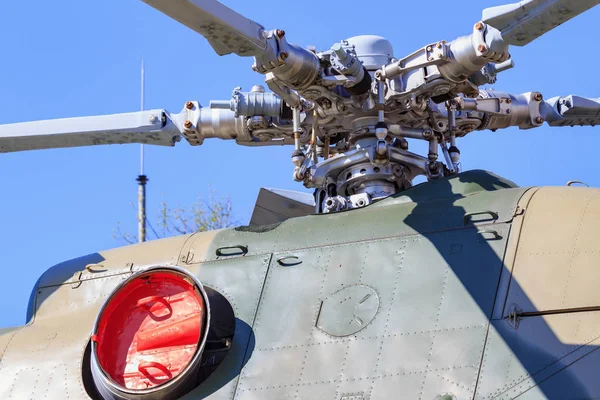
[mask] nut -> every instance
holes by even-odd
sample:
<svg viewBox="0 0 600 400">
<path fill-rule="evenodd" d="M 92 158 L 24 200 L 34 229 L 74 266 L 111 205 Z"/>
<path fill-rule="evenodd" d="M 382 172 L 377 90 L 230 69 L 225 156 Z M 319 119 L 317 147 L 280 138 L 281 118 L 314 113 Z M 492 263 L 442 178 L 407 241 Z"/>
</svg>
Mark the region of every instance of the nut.
<svg viewBox="0 0 600 400">
<path fill-rule="evenodd" d="M 511 98 L 507 98 L 506 101 L 509 105 L 510 104 L 512 103 L 512 99 Z"/>
<path fill-rule="evenodd" d="M 543 99 L 543 95 L 540 93 L 535 93 L 534 98 L 537 101 L 542 101 Z"/>
<path fill-rule="evenodd" d="M 280 54 L 280 58 L 283 62 L 284 61 L 288 58 L 288 53 L 286 52 L 281 52 Z"/>
<path fill-rule="evenodd" d="M 475 29 L 481 31 L 484 27 L 483 23 L 481 22 L 477 22 L 475 25 Z"/>
<path fill-rule="evenodd" d="M 283 30 L 277 29 L 276 32 L 277 37 L 281 39 L 282 38 L 285 36 L 285 31 Z"/>
<path fill-rule="evenodd" d="M 427 46 L 426 49 L 428 51 L 432 51 L 432 46 Z"/>
<path fill-rule="evenodd" d="M 187 103 L 186 101 L 185 108 L 189 110 L 193 109 L 194 105 L 191 101 L 188 101 Z"/>
<path fill-rule="evenodd" d="M 536 123 L 541 124 L 544 122 L 544 118 L 540 116 L 539 116 L 535 119 Z"/>
<path fill-rule="evenodd" d="M 187 120 L 184 122 L 184 126 L 187 130 L 188 129 L 192 128 L 193 125 L 191 121 Z"/>
<path fill-rule="evenodd" d="M 478 51 L 482 53 L 488 52 L 487 51 L 487 47 L 484 45 L 479 45 L 478 47 Z"/>
<path fill-rule="evenodd" d="M 442 43 L 440 42 L 439 41 L 436 45 L 436 46 L 438 49 L 442 48 Z"/>
</svg>

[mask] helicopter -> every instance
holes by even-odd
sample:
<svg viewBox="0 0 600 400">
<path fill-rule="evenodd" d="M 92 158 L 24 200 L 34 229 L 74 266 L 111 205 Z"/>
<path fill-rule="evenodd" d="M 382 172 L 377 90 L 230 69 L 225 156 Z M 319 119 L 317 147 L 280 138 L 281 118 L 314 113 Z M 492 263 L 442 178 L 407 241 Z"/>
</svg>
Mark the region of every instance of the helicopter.
<svg viewBox="0 0 600 400">
<path fill-rule="evenodd" d="M 3 398 L 145 398 L 335 399 L 350 400 L 394 398 L 540 398 L 577 399 L 598 397 L 600 390 L 595 378 L 598 307 L 595 280 L 597 191 L 583 188 L 522 188 L 487 171 L 461 171 L 459 144 L 463 136 L 477 134 L 478 129 L 526 128 L 597 124 L 599 101 L 574 95 L 546 99 L 540 92 L 513 94 L 476 88 L 512 66 L 507 44 L 523 45 L 599 2 L 529 1 L 486 10 L 464 38 L 430 43 L 397 60 L 388 41 L 380 37 L 362 36 L 345 39 L 322 51 L 293 46 L 281 28 L 268 31 L 215 1 L 150 1 L 151 5 L 200 32 L 220 55 L 231 51 L 256 58 L 255 69 L 266 74 L 266 85 L 246 92 L 234 88 L 231 99 L 216 100 L 207 108 L 192 100 L 178 114 L 159 109 L 121 115 L 0 126 L 0 151 L 112 143 L 172 144 L 179 135 L 194 146 L 213 136 L 250 146 L 285 145 L 291 146 L 291 177 L 315 192 L 311 199 L 272 192 L 262 194 L 250 226 L 185 236 L 96 253 L 57 265 L 43 274 L 33 291 L 26 326 L 4 330 L 0 339 L 0 392 Z M 410 152 L 413 140 L 427 142 L 425 155 Z M 415 176 L 424 176 L 428 183 L 412 186 Z"/>
</svg>

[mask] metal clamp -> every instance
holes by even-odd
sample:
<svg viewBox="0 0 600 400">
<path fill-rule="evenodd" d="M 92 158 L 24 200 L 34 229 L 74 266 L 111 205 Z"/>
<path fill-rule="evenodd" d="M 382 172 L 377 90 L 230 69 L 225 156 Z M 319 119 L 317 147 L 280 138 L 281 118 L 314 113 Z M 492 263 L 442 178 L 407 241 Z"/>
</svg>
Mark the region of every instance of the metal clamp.
<svg viewBox="0 0 600 400">
<path fill-rule="evenodd" d="M 511 325 L 514 329 L 518 329 L 521 318 L 523 313 L 521 309 L 516 304 L 512 304 L 509 310 L 508 316 L 506 319 L 510 326 Z"/>
<path fill-rule="evenodd" d="M 569 186 L 569 187 L 575 184 L 579 184 L 588 187 L 590 186 L 584 182 L 577 180 L 573 180 L 568 182 L 567 181 L 567 186 Z"/>
<path fill-rule="evenodd" d="M 235 245 L 233 246 L 221 247 L 216 250 L 216 254 L 218 257 L 235 256 L 243 256 L 247 254 L 249 250 L 248 251 L 248 246 L 240 245 Z M 226 250 L 239 250 L 236 252 L 229 252 Z"/>
<path fill-rule="evenodd" d="M 503 238 L 502 237 L 496 230 L 488 229 L 481 229 L 483 230 L 478 230 L 477 233 L 481 235 L 490 234 L 494 236 L 494 240 L 498 240 Z"/>
<path fill-rule="evenodd" d="M 93 273 L 104 272 L 108 270 L 108 269 L 101 264 L 87 264 L 85 268 L 88 272 Z"/>
<path fill-rule="evenodd" d="M 498 219 L 499 217 L 498 213 L 493 211 L 487 210 L 483 211 L 473 212 L 470 212 L 465 214 L 463 218 L 464 225 L 468 225 L 469 219 L 475 216 L 482 215 L 490 215 L 494 221 Z"/>
<path fill-rule="evenodd" d="M 280 266 L 284 267 L 288 267 L 298 265 L 302 263 L 298 256 L 290 255 L 286 255 L 288 256 L 283 256 L 278 258 L 276 261 Z M 286 260 L 295 260 L 290 262 L 286 262 Z"/>
</svg>

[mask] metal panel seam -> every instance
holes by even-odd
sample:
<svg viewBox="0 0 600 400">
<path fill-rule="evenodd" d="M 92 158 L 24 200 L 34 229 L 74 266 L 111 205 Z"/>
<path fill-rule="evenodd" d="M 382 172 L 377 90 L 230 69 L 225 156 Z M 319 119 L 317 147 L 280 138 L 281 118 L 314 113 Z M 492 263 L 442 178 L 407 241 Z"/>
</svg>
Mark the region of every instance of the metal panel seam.
<svg viewBox="0 0 600 400">
<path fill-rule="evenodd" d="M 273 256 L 272 252 L 268 259 L 267 268 L 263 280 L 261 287 L 261 291 L 259 296 L 258 301 L 252 322 L 251 330 L 253 331 L 256 320 L 264 292 L 265 287 L 265 283 L 269 274 Z M 236 398 L 238 388 L 241 379 L 238 379 L 236 383 L 235 388 L 231 397 L 232 400 Z M 248 349 L 249 344 L 252 337 L 252 333 L 248 336 L 248 341 L 246 344 L 246 349 L 244 353 L 244 357 L 243 360 L 246 360 Z M 241 378 L 243 367 L 240 371 L 239 377 Z"/>
<path fill-rule="evenodd" d="M 15 329 L 12 333 L 12 335 L 8 341 L 2 352 L 2 354 L 0 357 L 0 370 L 1 370 L 3 358 L 4 358 L 4 355 L 8 349 L 12 341 L 16 335 L 23 327 L 22 327 Z"/>
<path fill-rule="evenodd" d="M 493 327 L 491 323 L 496 306 L 496 303 L 501 299 L 498 299 L 500 288 L 502 282 L 503 274 L 509 273 L 509 281 L 507 287 L 510 287 L 510 283 L 515 260 L 522 229 L 522 225 L 525 217 L 525 214 L 515 217 L 508 223 L 509 229 L 502 260 L 501 272 L 498 281 L 496 293 L 492 307 L 492 313 L 488 322 L 488 325 L 484 342 L 483 351 L 481 356 L 480 365 L 473 394 L 473 399 L 477 398 L 476 397 L 481 375 L 484 365 L 486 352 L 490 331 Z M 514 211 L 523 200 L 526 202 L 525 209 L 526 210 L 532 198 L 539 189 L 539 187 L 533 187 L 527 189 L 518 200 Z M 510 246 L 512 242 L 513 224 L 515 224 L 515 228 L 518 227 L 518 230 L 515 234 L 515 251 L 510 254 Z M 508 260 L 511 264 L 510 269 L 506 268 L 507 262 Z M 506 302 L 506 297 L 503 301 Z M 505 305 L 504 303 L 503 308 L 504 310 Z"/>
<path fill-rule="evenodd" d="M 503 261 L 510 263 L 510 269 L 505 262 L 508 272 L 510 272 L 509 279 L 507 286 L 507 296 L 505 297 L 501 315 L 504 315 L 504 310 L 506 307 L 506 302 L 508 298 L 508 291 L 512 282 L 512 278 L 515 264 L 524 224 L 526 219 L 527 209 L 533 198 L 540 188 L 538 187 L 533 187 L 524 192 L 517 204 L 521 203 L 521 200 L 525 202 L 524 212 L 520 217 L 515 218 L 514 226 L 519 228 L 515 234 L 514 251 L 510 251 L 514 248 L 510 246 L 512 243 L 510 236 L 507 241 L 505 252 L 506 259 Z"/>
<path fill-rule="evenodd" d="M 504 253 L 502 259 L 501 270 L 500 275 L 498 278 L 496 293 L 494 297 L 494 301 L 492 305 L 491 312 L 490 316 L 487 323 L 487 327 L 482 349 L 482 353 L 480 359 L 480 365 L 478 370 L 472 398 L 475 399 L 482 369 L 486 352 L 486 348 L 491 327 L 491 322 L 497 301 L 503 273 L 506 273 L 504 266 L 507 253 L 508 245 L 511 236 L 512 228 L 512 222 L 507 223 L 508 227 L 507 238 L 506 243 L 504 247 Z"/>
</svg>

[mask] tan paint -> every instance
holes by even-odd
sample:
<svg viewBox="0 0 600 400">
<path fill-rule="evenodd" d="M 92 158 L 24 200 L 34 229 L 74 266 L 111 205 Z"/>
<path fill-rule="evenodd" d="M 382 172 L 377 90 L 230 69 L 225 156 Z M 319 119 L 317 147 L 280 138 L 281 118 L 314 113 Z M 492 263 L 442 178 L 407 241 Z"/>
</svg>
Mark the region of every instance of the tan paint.
<svg viewBox="0 0 600 400">
<path fill-rule="evenodd" d="M 0 373 L 7 381 L 0 385 L 0 398 L 5 399 L 32 398 L 44 398 L 46 391 L 53 393 L 63 393 L 66 398 L 87 398 L 81 379 L 81 360 L 90 335 L 95 318 L 106 297 L 127 275 L 115 276 L 89 280 L 74 289 L 69 284 L 58 287 L 48 287 L 39 289 L 37 303 L 39 305 L 34 322 L 21 329 L 12 339 L 4 355 L 0 369 Z"/>
<path fill-rule="evenodd" d="M 161 264 L 170 264 L 174 265 L 178 263 L 180 251 L 187 240 L 193 238 L 196 234 L 180 236 L 153 241 L 150 241 L 138 244 L 100 252 L 100 255 L 107 260 L 101 264 L 105 264 L 109 269 L 116 268 L 123 268 L 127 263 L 132 263 L 136 266 L 145 266 Z"/>
<path fill-rule="evenodd" d="M 85 261 L 71 261 L 78 272 L 61 284 L 52 284 L 50 278 L 37 289 L 36 298 L 36 311 L 33 321 L 18 330 L 0 333 L 0 374 L 2 381 L 0 387 L 0 400 L 16 399 L 45 398 L 48 393 L 55 395 L 60 392 L 62 398 L 77 399 L 88 399 L 82 382 L 81 361 L 97 315 L 105 300 L 118 284 L 131 275 L 133 271 L 152 265 L 177 265 L 183 245 L 194 235 L 189 235 L 120 248 L 99 253 L 101 261 L 87 269 Z"/>
<path fill-rule="evenodd" d="M 183 264 L 192 264 L 216 258 L 214 254 L 209 254 L 209 250 L 215 238 L 223 230 L 215 230 L 213 231 L 201 232 L 192 235 L 182 248 L 181 253 L 180 262 Z"/>
<path fill-rule="evenodd" d="M 513 276 L 504 312 L 506 316 L 511 305 L 516 304 L 522 311 L 538 311 L 573 308 L 588 306 L 600 306 L 600 245 L 598 231 L 600 224 L 600 191 L 595 189 L 564 187 L 540 188 L 526 206 L 525 216 L 519 239 L 513 270 Z"/>
<path fill-rule="evenodd" d="M 507 245 L 505 255 L 504 264 L 508 270 L 503 272 L 501 278 L 498 291 L 500 293 L 507 293 L 511 280 L 511 275 L 514 265 L 518 247 L 520 236 L 525 218 L 526 211 L 532 198 L 539 188 L 535 187 L 529 189 L 520 199 L 511 224 L 511 233 Z M 501 318 L 503 314 L 505 303 L 502 301 L 497 301 L 494 307 L 493 318 Z"/>
</svg>

